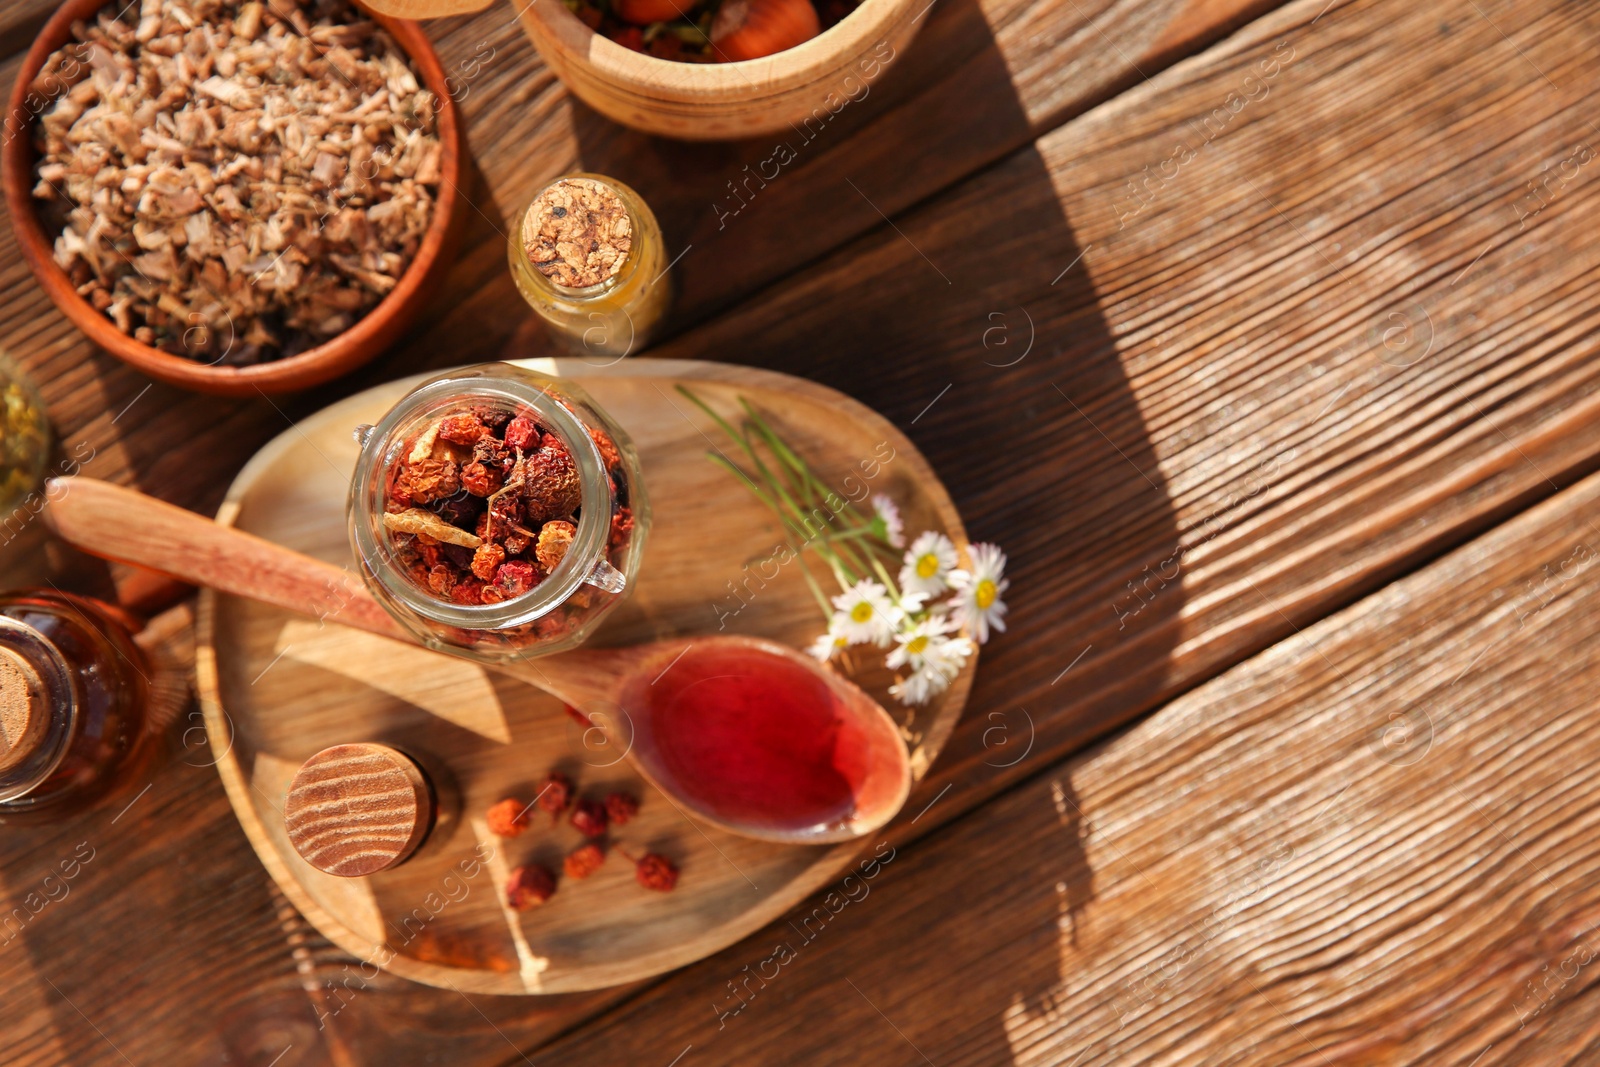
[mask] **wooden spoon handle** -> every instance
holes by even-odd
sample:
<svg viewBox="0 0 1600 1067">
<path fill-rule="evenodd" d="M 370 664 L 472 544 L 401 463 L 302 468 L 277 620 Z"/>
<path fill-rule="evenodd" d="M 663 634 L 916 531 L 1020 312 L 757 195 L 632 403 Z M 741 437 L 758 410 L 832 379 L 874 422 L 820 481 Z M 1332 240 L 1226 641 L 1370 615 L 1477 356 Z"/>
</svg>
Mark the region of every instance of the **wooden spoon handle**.
<svg viewBox="0 0 1600 1067">
<path fill-rule="evenodd" d="M 186 582 L 267 603 L 294 612 L 405 640 L 412 640 L 369 594 L 355 574 L 122 486 L 78 476 L 49 481 L 45 521 L 61 538 L 94 555 L 151 569 Z"/>
<path fill-rule="evenodd" d="M 47 523 L 62 538 L 93 555 L 144 567 L 195 584 L 273 605 L 298 614 L 331 621 L 413 643 L 417 638 L 400 628 L 352 573 L 133 490 L 79 475 L 70 479 L 53 479 L 48 486 L 50 502 L 43 513 Z M 485 666 L 538 687 L 579 708 L 607 707 L 620 675 L 639 650 L 577 650 L 547 660 L 518 659 Z"/>
</svg>

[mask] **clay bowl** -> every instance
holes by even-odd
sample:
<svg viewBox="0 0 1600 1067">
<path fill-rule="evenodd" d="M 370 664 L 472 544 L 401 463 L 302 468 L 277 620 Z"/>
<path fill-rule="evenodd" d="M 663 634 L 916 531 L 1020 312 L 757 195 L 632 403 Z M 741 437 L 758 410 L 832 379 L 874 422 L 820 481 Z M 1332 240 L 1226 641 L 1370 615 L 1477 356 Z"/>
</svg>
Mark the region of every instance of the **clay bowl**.
<svg viewBox="0 0 1600 1067">
<path fill-rule="evenodd" d="M 31 194 L 36 157 L 30 128 L 39 105 L 28 89 L 50 53 L 70 41 L 70 25 L 76 19 L 92 17 L 108 0 L 66 0 L 44 27 L 25 58 L 11 95 L 4 144 L 0 148 L 0 179 L 19 247 L 38 281 L 58 308 L 96 345 L 158 380 L 197 391 L 230 396 L 292 392 L 326 382 L 368 361 L 397 340 L 435 289 L 449 263 L 456 227 L 461 148 L 458 118 L 439 59 L 418 24 L 372 12 L 372 16 L 412 59 L 424 83 L 437 99 L 437 132 L 442 144 L 442 178 L 433 216 L 416 255 L 394 288 L 351 328 L 322 344 L 285 359 L 245 367 L 211 366 L 147 346 L 126 335 L 78 293 L 53 257 L 53 238 L 45 233 Z"/>
<path fill-rule="evenodd" d="M 516 0 L 522 25 L 547 64 L 577 97 L 611 119 L 644 132 L 685 140 L 730 140 L 783 132 L 793 148 L 814 136 L 853 98 L 859 100 L 908 44 L 928 7 L 928 0 L 863 0 L 854 12 L 810 41 L 770 57 L 735 63 L 705 64 L 670 61 L 634 52 L 590 30 L 561 2 L 530 3 Z"/>
</svg>

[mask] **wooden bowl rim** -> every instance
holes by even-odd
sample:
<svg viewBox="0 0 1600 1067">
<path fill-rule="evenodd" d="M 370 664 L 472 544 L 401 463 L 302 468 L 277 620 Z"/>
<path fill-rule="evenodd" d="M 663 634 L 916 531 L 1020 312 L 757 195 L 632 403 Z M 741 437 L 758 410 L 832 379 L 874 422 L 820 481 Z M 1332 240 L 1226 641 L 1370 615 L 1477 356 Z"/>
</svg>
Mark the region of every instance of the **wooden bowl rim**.
<svg viewBox="0 0 1600 1067">
<path fill-rule="evenodd" d="M 729 63 L 692 63 L 668 60 L 632 51 L 593 31 L 562 3 L 529 4 L 521 10 L 523 19 L 539 24 L 562 50 L 582 60 L 618 90 L 635 93 L 657 105 L 664 98 L 682 101 L 724 98 L 735 101 L 752 101 L 778 95 L 840 69 L 862 56 L 875 40 L 888 41 L 889 29 L 912 7 L 927 0 L 863 0 L 858 7 L 838 23 L 806 42 L 769 57 Z"/>
<path fill-rule="evenodd" d="M 720 927 L 717 936 L 704 936 L 690 948 L 661 949 L 633 960 L 626 974 L 596 967 L 577 980 L 554 983 L 554 988 L 528 989 L 517 971 L 493 971 L 427 962 L 393 952 L 381 966 L 395 975 L 428 985 L 460 991 L 510 995 L 552 995 L 604 988 L 641 980 L 691 964 L 748 937 L 834 879 L 868 848 L 874 834 L 841 843 L 793 847 L 814 849 L 820 858 L 804 874 L 768 898 L 778 902 L 764 915 L 754 909 Z M 210 589 L 200 590 L 195 626 L 196 688 L 217 769 L 235 815 L 258 858 L 285 896 L 322 935 L 355 957 L 370 961 L 385 950 L 332 915 L 302 886 L 262 820 L 248 768 L 244 767 L 234 742 L 232 719 L 223 706 L 217 648 L 218 595 Z M 943 482 L 911 440 L 889 419 L 854 398 L 817 382 L 766 369 L 698 360 L 652 358 L 626 361 L 599 373 L 700 380 L 737 388 L 755 383 L 805 396 L 863 422 L 906 451 L 903 457 L 959 551 L 971 548 L 962 518 Z M 930 772 L 966 709 L 980 657 L 977 649 L 948 691 L 947 702 L 921 743 L 927 759 L 912 763 L 912 788 Z M 237 473 L 216 515 L 217 523 L 234 526 L 249 485 L 298 439 L 288 429 L 261 448 Z M 435 372 L 423 372 L 363 390 L 316 412 L 357 409 L 371 392 L 404 383 L 417 383 Z M 559 376 L 582 378 L 581 372 L 565 376 L 561 370 L 581 360 L 509 360 L 515 364 Z"/>
<path fill-rule="evenodd" d="M 209 366 L 147 346 L 127 335 L 77 293 L 63 269 L 57 263 L 32 199 L 34 154 L 31 133 L 34 116 L 26 105 L 30 85 L 51 52 L 67 42 L 72 21 L 94 14 L 113 0 L 65 0 L 38 34 L 25 57 L 12 90 L 0 154 L 0 180 L 20 250 L 46 295 L 91 342 L 141 371 L 170 384 L 223 395 L 295 391 L 326 382 L 377 356 L 423 299 L 422 287 L 443 264 L 442 254 L 458 209 L 461 145 L 458 118 L 442 66 L 426 34 L 415 21 L 392 18 L 353 1 L 391 35 L 417 67 L 424 84 L 438 102 L 436 126 L 442 149 L 440 187 L 428 228 L 413 259 L 393 289 L 348 330 L 319 345 L 284 359 L 242 367 Z"/>
</svg>

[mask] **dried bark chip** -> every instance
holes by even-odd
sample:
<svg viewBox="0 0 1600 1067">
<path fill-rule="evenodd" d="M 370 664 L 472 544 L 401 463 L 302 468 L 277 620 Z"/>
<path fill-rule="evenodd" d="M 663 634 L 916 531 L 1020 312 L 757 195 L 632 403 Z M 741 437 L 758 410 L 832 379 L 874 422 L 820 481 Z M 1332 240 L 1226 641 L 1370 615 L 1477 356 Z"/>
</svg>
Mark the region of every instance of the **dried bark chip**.
<svg viewBox="0 0 1600 1067">
<path fill-rule="evenodd" d="M 532 202 L 524 216 L 521 235 L 525 252 L 534 267 L 556 284 L 571 288 L 586 288 L 605 282 L 617 274 L 631 249 L 633 238 L 631 219 L 617 193 L 595 180 L 568 177 L 551 184 Z"/>
<path fill-rule="evenodd" d="M 54 257 L 83 295 L 123 333 L 172 354 L 222 365 L 243 365 L 294 355 L 346 331 L 390 292 L 413 260 L 434 210 L 442 153 L 433 105 L 403 49 L 349 0 L 206 0 L 145 0 L 107 7 L 72 26 L 73 39 L 47 57 L 43 70 L 73 74 L 45 78 L 30 101 L 38 160 L 34 192 L 44 224 L 56 235 Z"/>
<path fill-rule="evenodd" d="M 386 513 L 381 517 L 385 527 L 397 533 L 429 536 L 438 541 L 474 549 L 482 545 L 482 539 L 472 533 L 454 526 L 432 512 L 418 508 L 410 508 L 397 513 Z"/>
</svg>

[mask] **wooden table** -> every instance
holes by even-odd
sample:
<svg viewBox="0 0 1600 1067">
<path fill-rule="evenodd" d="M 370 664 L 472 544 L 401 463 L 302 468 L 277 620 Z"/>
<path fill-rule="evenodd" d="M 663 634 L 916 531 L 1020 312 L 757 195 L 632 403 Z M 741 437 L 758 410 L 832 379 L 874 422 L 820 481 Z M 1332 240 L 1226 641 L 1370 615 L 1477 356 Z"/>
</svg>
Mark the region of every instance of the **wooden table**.
<svg viewBox="0 0 1600 1067">
<path fill-rule="evenodd" d="M 569 98 L 501 7 L 428 27 L 448 66 L 492 52 L 462 84 L 474 170 L 461 260 L 413 341 L 347 381 L 293 400 L 215 401 L 155 386 L 90 348 L 44 300 L 0 225 L 2 343 L 40 382 L 67 452 L 93 449 L 85 470 L 208 511 L 245 457 L 296 418 L 352 390 L 422 368 L 545 350 L 503 271 L 505 220 L 541 179 L 581 166 L 622 177 L 654 204 L 679 263 L 681 298 L 663 355 L 732 360 L 808 375 L 860 398 L 902 425 L 945 478 L 976 539 L 998 539 L 1011 555 L 1010 629 L 987 647 L 967 718 L 888 836 L 896 856 L 870 890 L 799 932 L 789 921 L 649 986 L 545 999 L 471 998 L 383 977 L 364 985 L 275 892 L 244 841 L 197 735 L 175 727 L 166 764 L 132 805 L 55 830 L 7 831 L 0 846 L 0 891 L 11 909 L 82 843 L 94 852 L 77 880 L 0 947 L 7 1063 L 452 1064 L 1465 1064 L 1594 1062 L 1600 731 L 1594 721 L 1600 494 L 1600 189 L 1593 170 L 1600 11 L 1558 1 L 940 0 L 902 62 L 737 215 L 725 219 L 727 182 L 773 146 L 657 142 L 615 127 Z M 5 548 L 6 576 L 106 592 L 117 577 L 48 541 L 35 522 Z M 50 3 L 17 0 L 0 17 L 5 82 Z M 783 941 L 797 957 L 774 975 L 762 964 Z"/>
</svg>

